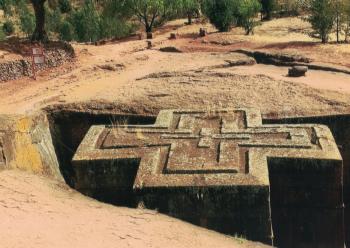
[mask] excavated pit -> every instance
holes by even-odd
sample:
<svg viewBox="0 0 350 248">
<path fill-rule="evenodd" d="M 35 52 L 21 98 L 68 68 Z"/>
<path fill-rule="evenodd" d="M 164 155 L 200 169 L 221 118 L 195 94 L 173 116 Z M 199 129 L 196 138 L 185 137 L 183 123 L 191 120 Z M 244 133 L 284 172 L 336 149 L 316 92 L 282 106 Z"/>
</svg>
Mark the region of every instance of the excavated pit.
<svg viewBox="0 0 350 248">
<path fill-rule="evenodd" d="M 350 210 L 345 207 L 345 217 L 343 222 L 337 221 L 343 210 L 342 208 L 337 209 L 324 207 L 320 208 L 312 204 L 306 195 L 313 194 L 309 185 L 320 186 L 320 179 L 325 182 L 333 172 L 329 167 L 325 166 L 323 170 L 302 170 L 297 166 L 293 169 L 274 166 L 273 161 L 269 166 L 270 187 L 271 195 L 272 222 L 274 234 L 274 244 L 278 247 L 327 247 L 322 244 L 327 242 L 327 237 L 335 236 L 341 241 L 344 234 L 347 245 L 350 244 Z M 48 114 L 51 135 L 61 172 L 67 184 L 74 188 L 76 184 L 76 176 L 72 168 L 72 159 L 79 145 L 92 125 L 129 124 L 137 125 L 144 124 L 154 124 L 156 116 L 131 115 L 108 113 L 101 114 L 87 112 L 63 110 L 65 111 L 55 111 Z M 344 192 L 327 192 L 327 196 L 335 196 L 340 194 L 344 198 L 345 206 L 350 205 L 350 142 L 349 138 L 350 132 L 350 115 L 338 115 L 335 116 L 292 118 L 263 118 L 263 124 L 318 124 L 327 125 L 331 130 L 343 158 L 344 166 Z M 138 207 L 138 196 L 132 189 L 132 183 L 135 178 L 138 167 L 139 161 L 135 161 L 134 165 L 123 171 L 125 175 L 125 184 L 130 186 L 122 190 L 116 191 L 99 190 L 82 192 L 87 195 L 101 201 L 119 206 Z M 177 211 L 175 216 L 201 226 L 201 220 L 190 220 L 184 208 L 182 214 Z M 282 189 L 293 188 L 298 181 L 298 189 L 303 195 L 296 196 L 288 193 Z M 280 203 L 290 201 L 294 196 L 299 200 L 287 206 Z M 202 209 L 200 205 L 195 206 L 196 200 L 187 203 L 194 209 Z M 341 231 L 345 222 L 345 234 Z M 343 245 L 335 243 L 335 248 Z M 160 211 L 169 214 L 169 211 L 163 211 L 161 207 Z M 314 228 L 316 222 L 319 230 Z M 319 177 L 311 177 L 315 173 Z M 114 166 L 109 164 L 109 168 Z M 161 202 L 158 206 L 162 206 Z"/>
<path fill-rule="evenodd" d="M 52 112 L 48 116 L 50 124 L 50 130 L 53 141 L 53 143 L 60 167 L 60 171 L 67 184 L 74 188 L 76 182 L 74 173 L 71 162 L 76 150 L 91 126 L 93 125 L 108 124 L 133 124 L 137 125 L 142 124 L 152 124 L 156 118 L 148 116 L 142 116 L 114 114 L 97 114 L 85 112 L 66 111 Z M 134 196 L 129 192 L 125 191 L 121 192 L 117 192 L 118 198 L 115 197 L 115 192 L 109 192 L 100 191 L 88 194 L 86 191 L 87 195 L 103 202 L 124 206 L 135 207 Z M 128 177 L 130 180 L 136 172 L 135 169 L 130 169 Z"/>
</svg>

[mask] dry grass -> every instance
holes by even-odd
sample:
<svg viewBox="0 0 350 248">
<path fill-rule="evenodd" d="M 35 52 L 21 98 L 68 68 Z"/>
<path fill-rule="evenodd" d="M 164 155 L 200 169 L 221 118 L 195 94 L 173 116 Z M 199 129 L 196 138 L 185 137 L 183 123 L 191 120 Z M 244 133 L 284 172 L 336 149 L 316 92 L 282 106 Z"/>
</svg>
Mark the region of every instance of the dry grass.
<svg viewBox="0 0 350 248">
<path fill-rule="evenodd" d="M 309 23 L 302 17 L 287 17 L 264 22 L 255 29 L 255 35 L 246 36 L 243 28 L 233 28 L 230 32 L 220 33 L 211 25 L 207 23 L 199 23 L 189 26 L 182 26 L 176 31 L 182 38 L 190 38 L 185 45 L 182 41 L 183 51 L 228 51 L 238 49 L 247 49 L 264 50 L 279 51 L 283 50 L 288 53 L 301 54 L 308 56 L 315 61 L 319 62 L 335 64 L 350 67 L 350 44 L 335 44 L 335 34 L 331 34 L 331 43 L 322 45 L 319 39 L 310 36 L 312 29 Z M 209 35 L 203 38 L 198 38 L 198 31 L 201 26 L 207 28 Z M 185 20 L 178 20 L 172 23 L 180 25 Z"/>
</svg>

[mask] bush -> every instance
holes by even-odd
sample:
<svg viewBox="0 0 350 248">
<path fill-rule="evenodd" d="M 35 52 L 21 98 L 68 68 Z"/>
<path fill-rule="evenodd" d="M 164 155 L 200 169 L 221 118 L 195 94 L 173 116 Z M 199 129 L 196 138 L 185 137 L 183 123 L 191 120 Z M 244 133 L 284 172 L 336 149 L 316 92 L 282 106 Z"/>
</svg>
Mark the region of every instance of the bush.
<svg viewBox="0 0 350 248">
<path fill-rule="evenodd" d="M 279 2 L 278 10 L 279 14 L 279 17 L 290 16 L 296 16 L 300 15 L 300 13 L 307 11 L 310 1 L 306 0 L 284 0 Z"/>
<path fill-rule="evenodd" d="M 257 26 L 259 22 L 255 19 L 257 15 L 261 9 L 261 5 L 258 0 L 239 0 L 238 3 L 238 14 L 237 23 L 245 29 L 246 33 L 246 35 L 252 34 L 254 30 L 255 26 Z"/>
<path fill-rule="evenodd" d="M 261 0 L 261 11 L 264 16 L 264 19 L 270 20 L 272 18 L 272 14 L 276 6 L 276 0 Z"/>
<path fill-rule="evenodd" d="M 74 29 L 73 25 L 69 22 L 67 21 L 65 21 L 61 24 L 59 32 L 60 36 L 60 39 L 66 41 L 70 41 L 74 40 L 75 32 L 74 34 Z"/>
<path fill-rule="evenodd" d="M 53 9 L 55 10 L 46 9 L 46 29 L 51 33 L 59 33 L 61 25 L 62 19 L 61 13 L 59 8 Z"/>
<path fill-rule="evenodd" d="M 3 25 L 3 29 L 2 27 L 4 34 L 6 34 L 8 36 L 13 34 L 15 30 L 15 28 L 13 22 L 9 20 L 7 20 Z"/>
<path fill-rule="evenodd" d="M 235 22 L 236 21 L 235 16 L 235 12 L 237 11 L 237 7 L 236 5 L 237 1 L 233 0 L 204 0 L 203 3 L 203 10 L 204 14 L 208 17 L 209 21 L 221 32 L 225 32 L 229 31 L 232 26 Z"/>
<path fill-rule="evenodd" d="M 35 17 L 29 10 L 26 6 L 22 6 L 20 12 L 20 27 L 21 29 L 28 37 L 31 36 L 35 29 Z"/>
<path fill-rule="evenodd" d="M 124 20 L 120 20 L 114 17 L 104 15 L 100 20 L 100 38 L 120 38 L 128 36 L 130 33 L 134 32 L 137 28 L 137 26 L 130 24 L 126 21 Z"/>
<path fill-rule="evenodd" d="M 69 13 L 72 9 L 71 2 L 68 0 L 59 0 L 58 2 L 60 11 L 62 12 L 60 13 Z"/>
<path fill-rule="evenodd" d="M 91 0 L 86 0 L 83 7 L 72 14 L 70 22 L 73 24 L 78 41 L 87 41 L 94 42 L 100 39 L 100 19 L 99 14 L 97 10 L 93 1 Z"/>
<path fill-rule="evenodd" d="M 14 3 L 14 1 L 12 0 L 0 0 L 0 9 L 2 9 L 3 10 L 5 15 L 7 15 L 11 16 L 12 14 L 12 7 Z"/>
</svg>

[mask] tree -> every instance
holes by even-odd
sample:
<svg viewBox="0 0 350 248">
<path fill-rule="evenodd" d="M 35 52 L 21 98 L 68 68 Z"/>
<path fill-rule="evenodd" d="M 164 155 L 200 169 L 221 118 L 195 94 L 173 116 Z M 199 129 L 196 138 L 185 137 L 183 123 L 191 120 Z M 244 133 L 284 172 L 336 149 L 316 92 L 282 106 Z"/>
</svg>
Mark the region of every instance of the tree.
<svg viewBox="0 0 350 248">
<path fill-rule="evenodd" d="M 329 35 L 333 28 L 335 19 L 335 13 L 333 5 L 333 0 L 311 0 L 310 5 L 310 16 L 308 19 L 311 24 L 313 29 L 315 33 L 319 35 L 322 41 L 322 43 L 327 43 L 329 39 Z"/>
<path fill-rule="evenodd" d="M 109 7 L 109 12 L 118 17 L 123 16 L 135 16 L 145 28 L 145 32 L 152 32 L 154 25 L 163 21 L 177 11 L 180 5 L 180 1 L 176 0 L 126 0 L 122 1 L 118 0 L 105 0 L 105 5 Z"/>
<path fill-rule="evenodd" d="M 165 14 L 165 1 L 163 0 L 130 0 L 131 4 L 130 6 L 133 12 L 138 18 L 140 21 L 145 27 L 146 32 L 152 32 L 153 27 L 157 19 L 161 17 L 164 12 Z"/>
<path fill-rule="evenodd" d="M 348 38 L 350 35 L 350 0 L 349 0 L 347 1 L 346 2 L 344 8 L 344 24 L 345 42 L 348 42 Z"/>
<path fill-rule="evenodd" d="M 238 0 L 238 5 L 237 12 L 238 18 L 237 23 L 245 29 L 246 33 L 246 35 L 253 34 L 254 28 L 258 25 L 258 21 L 256 21 L 256 17 L 259 12 L 261 9 L 261 5 L 259 1 L 257 0 Z"/>
<path fill-rule="evenodd" d="M 261 8 L 262 18 L 267 20 L 271 20 L 272 16 L 272 13 L 276 6 L 276 0 L 261 0 Z"/>
<path fill-rule="evenodd" d="M 35 14 L 35 25 L 36 23 L 35 29 L 32 35 L 32 41 L 47 41 L 48 39 L 47 34 L 45 30 L 45 10 L 44 5 L 46 1 L 47 0 L 30 0 L 33 6 Z"/>
<path fill-rule="evenodd" d="M 13 34 L 15 30 L 15 28 L 13 22 L 10 20 L 6 20 L 5 23 L 4 23 L 2 28 L 4 33 L 8 36 Z"/>
<path fill-rule="evenodd" d="M 237 2 L 234 0 L 204 0 L 203 3 L 203 10 L 204 14 L 208 17 L 210 22 L 221 32 L 225 32 L 229 31 L 232 26 L 235 22 L 236 21 L 235 14 L 237 10 Z"/>
<path fill-rule="evenodd" d="M 190 25 L 192 24 L 192 20 L 194 15 L 199 12 L 200 6 L 200 2 L 197 0 L 182 0 L 181 5 L 183 11 L 187 16 L 188 20 L 188 24 Z"/>
<path fill-rule="evenodd" d="M 344 21 L 345 15 L 345 0 L 334 0 L 333 4 L 334 4 L 335 23 L 335 27 L 337 42 L 338 44 L 340 41 L 340 35 L 342 28 L 342 26 L 345 20 Z"/>
<path fill-rule="evenodd" d="M 29 11 L 27 7 L 28 2 L 32 4 L 34 10 L 35 16 L 35 28 L 32 34 L 32 41 L 47 41 L 47 35 L 45 29 L 45 9 L 44 5 L 47 0 L 20 0 L 16 1 L 12 0 L 1 0 L 0 4 L 4 9 L 6 13 L 11 13 L 11 9 L 13 5 L 18 9 L 20 16 L 21 24 L 21 28 L 28 36 L 28 32 L 32 29 L 32 15 Z M 51 5 L 55 3 L 55 0 L 48 0 L 49 4 Z"/>
</svg>

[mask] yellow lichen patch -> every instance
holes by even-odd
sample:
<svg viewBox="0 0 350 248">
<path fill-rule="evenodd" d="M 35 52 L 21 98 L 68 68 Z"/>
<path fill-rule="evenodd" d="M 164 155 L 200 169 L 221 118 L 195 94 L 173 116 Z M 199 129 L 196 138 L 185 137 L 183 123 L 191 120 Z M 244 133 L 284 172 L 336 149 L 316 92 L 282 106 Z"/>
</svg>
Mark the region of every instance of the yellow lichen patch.
<svg viewBox="0 0 350 248">
<path fill-rule="evenodd" d="M 29 132 L 30 129 L 33 123 L 31 119 L 27 117 L 22 117 L 24 118 L 20 118 L 16 124 L 16 131 L 21 132 Z"/>
<path fill-rule="evenodd" d="M 43 167 L 41 157 L 39 152 L 36 147 L 32 144 L 30 135 L 27 133 L 18 133 L 18 131 L 15 135 L 15 155 L 14 166 L 18 168 L 27 170 L 40 173 L 41 172 L 43 172 Z"/>
<path fill-rule="evenodd" d="M 42 161 L 39 150 L 37 148 L 32 142 L 32 138 L 30 134 L 30 130 L 33 124 L 33 120 L 27 117 L 19 119 L 16 123 L 14 133 L 14 159 L 11 167 L 22 169 L 39 173 L 43 172 L 43 166 Z"/>
</svg>

